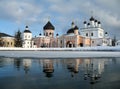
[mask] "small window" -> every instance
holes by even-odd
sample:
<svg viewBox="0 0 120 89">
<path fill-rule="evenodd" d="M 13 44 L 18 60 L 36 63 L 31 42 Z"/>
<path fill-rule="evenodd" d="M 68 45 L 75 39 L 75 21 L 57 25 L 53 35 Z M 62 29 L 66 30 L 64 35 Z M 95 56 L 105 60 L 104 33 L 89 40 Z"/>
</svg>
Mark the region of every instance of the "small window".
<svg viewBox="0 0 120 89">
<path fill-rule="evenodd" d="M 46 31 L 46 36 L 48 36 L 48 33 Z"/>
<path fill-rule="evenodd" d="M 61 39 L 61 43 L 62 45 L 62 41 Z"/>
<path fill-rule="evenodd" d="M 91 36 L 93 36 L 93 33 L 91 33 Z"/>
<path fill-rule="evenodd" d="M 88 33 L 86 33 L 86 36 L 88 36 Z"/>
</svg>

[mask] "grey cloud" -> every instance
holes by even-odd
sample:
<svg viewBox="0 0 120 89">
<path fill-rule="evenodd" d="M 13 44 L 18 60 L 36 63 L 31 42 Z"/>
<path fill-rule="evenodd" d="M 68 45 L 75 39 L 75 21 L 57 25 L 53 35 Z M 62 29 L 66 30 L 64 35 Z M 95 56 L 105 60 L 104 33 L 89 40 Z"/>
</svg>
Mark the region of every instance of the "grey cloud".
<svg viewBox="0 0 120 89">
<path fill-rule="evenodd" d="M 91 15 L 91 13 L 89 12 L 93 11 L 94 13 L 93 12 L 94 17 L 101 21 L 103 27 L 106 31 L 113 32 L 113 30 L 114 28 L 116 33 L 117 31 L 116 35 L 119 31 L 120 34 L 120 16 L 119 18 L 120 12 L 119 8 L 120 0 L 82 0 L 40 0 L 42 1 L 34 0 L 11 0 L 10 2 L 7 0 L 0 0 L 0 10 L 2 13 L 0 14 L 0 18 L 8 20 L 12 20 L 19 23 L 19 22 L 23 22 L 26 20 L 29 22 L 39 22 L 43 24 L 47 21 L 47 17 L 49 16 L 53 19 L 55 19 L 58 26 L 55 27 L 60 27 L 57 29 L 61 29 L 58 31 L 61 31 L 62 28 L 64 33 L 65 30 L 63 29 L 67 29 L 72 20 L 75 19 L 81 25 L 79 26 L 83 26 L 82 23 L 84 19 L 85 18 L 89 19 Z M 81 21 L 78 21 L 79 20 Z"/>
<path fill-rule="evenodd" d="M 93 11 L 94 13 L 93 12 L 94 17 L 95 17 L 102 22 L 102 25 L 105 30 L 111 32 L 113 32 L 113 28 L 114 29 L 115 29 L 117 30 L 114 30 L 114 34 L 116 32 L 120 32 L 120 18 L 119 16 L 120 12 L 119 7 L 120 1 L 118 0 L 111 0 L 113 1 L 107 0 L 63 0 L 65 1 L 61 0 L 63 1 L 53 0 L 47 0 L 51 2 L 50 10 L 56 11 L 58 13 L 64 14 L 64 17 L 69 17 L 66 20 L 68 21 L 70 18 L 69 19 L 70 15 L 81 14 L 82 17 L 82 14 L 85 14 L 88 19 L 90 18 L 91 14 L 90 12 Z M 79 19 L 81 17 L 75 17 Z M 63 20 L 62 22 L 64 22 Z"/>
<path fill-rule="evenodd" d="M 35 21 L 36 18 L 34 18 L 38 16 L 36 15 L 39 15 L 42 11 L 42 9 L 39 9 L 42 7 L 39 7 L 31 3 L 19 1 L 11 0 L 8 4 L 8 1 L 0 1 L 0 10 L 2 13 L 1 12 L 0 18 L 3 18 L 8 20 L 12 20 L 16 22 L 20 22 L 26 19 L 29 20 L 30 17 L 30 21 L 31 20 Z"/>
</svg>

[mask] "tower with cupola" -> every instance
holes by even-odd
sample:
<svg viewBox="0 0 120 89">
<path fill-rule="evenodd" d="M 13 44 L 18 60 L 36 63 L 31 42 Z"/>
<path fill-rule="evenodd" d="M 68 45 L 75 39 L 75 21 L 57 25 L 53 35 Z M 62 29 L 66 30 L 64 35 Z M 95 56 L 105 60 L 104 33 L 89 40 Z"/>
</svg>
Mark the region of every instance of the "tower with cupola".
<svg viewBox="0 0 120 89">
<path fill-rule="evenodd" d="M 88 22 L 87 24 L 87 21 L 85 21 L 83 22 L 84 26 L 85 27 L 81 28 L 81 35 L 85 37 L 94 38 L 92 39 L 97 38 L 104 38 L 104 31 L 101 27 L 101 22 L 97 20 L 92 16 L 91 17 Z"/>
<path fill-rule="evenodd" d="M 43 28 L 44 36 L 50 37 L 54 37 L 54 32 L 55 28 L 49 20 L 47 23 Z"/>
<path fill-rule="evenodd" d="M 23 34 L 23 46 L 21 47 L 26 48 L 32 48 L 33 43 L 32 40 L 32 34 L 28 27 L 29 26 L 26 26 L 24 31 Z"/>
<path fill-rule="evenodd" d="M 83 22 L 84 26 L 85 27 L 81 28 L 80 32 L 83 37 L 91 39 L 90 40 L 90 46 L 97 46 L 110 45 L 111 43 L 110 42 L 108 43 L 105 41 L 111 41 L 107 39 L 105 35 L 104 29 L 102 29 L 101 24 L 101 22 L 96 19 L 92 16 L 91 17 L 88 22 L 86 21 Z"/>
</svg>

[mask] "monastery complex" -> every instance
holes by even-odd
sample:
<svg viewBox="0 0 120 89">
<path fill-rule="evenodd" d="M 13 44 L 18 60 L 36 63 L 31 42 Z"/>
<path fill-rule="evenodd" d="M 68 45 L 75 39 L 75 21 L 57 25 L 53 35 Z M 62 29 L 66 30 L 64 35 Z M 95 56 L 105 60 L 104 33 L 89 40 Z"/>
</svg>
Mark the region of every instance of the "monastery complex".
<svg viewBox="0 0 120 89">
<path fill-rule="evenodd" d="M 42 47 L 51 48 L 51 47 L 55 48 L 59 47 L 60 48 L 68 48 L 77 47 L 98 46 L 112 46 L 112 40 L 109 36 L 107 32 L 106 33 L 104 29 L 102 29 L 101 22 L 97 20 L 97 19 L 92 16 L 91 16 L 89 20 L 83 22 L 83 26 L 80 28 L 73 22 L 71 23 L 71 27 L 63 34 L 62 35 L 56 34 L 55 33 L 56 30 L 54 25 L 49 21 L 44 25 L 43 30 L 43 36 L 40 32 L 39 36 L 35 37 L 32 36 L 32 32 L 30 30 L 28 26 L 26 26 L 24 32 L 22 34 L 22 47 L 25 48 L 44 48 Z M 4 47 L 14 47 L 14 41 L 13 43 L 14 37 L 8 36 L 7 35 L 7 39 L 8 39 L 12 42 L 6 43 L 4 41 Z M 6 40 L 6 38 L 4 37 L 1 38 L 4 40 Z"/>
</svg>

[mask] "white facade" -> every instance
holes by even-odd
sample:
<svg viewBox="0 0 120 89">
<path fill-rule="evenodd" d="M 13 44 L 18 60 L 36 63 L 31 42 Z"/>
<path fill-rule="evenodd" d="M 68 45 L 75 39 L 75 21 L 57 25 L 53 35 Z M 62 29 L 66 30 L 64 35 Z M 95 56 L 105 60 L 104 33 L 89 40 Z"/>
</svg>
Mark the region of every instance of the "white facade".
<svg viewBox="0 0 120 89">
<path fill-rule="evenodd" d="M 85 28 L 81 29 L 81 32 L 80 32 L 83 37 L 89 37 L 94 39 L 95 38 L 103 38 L 104 36 L 104 30 L 100 28 L 95 28 L 97 27 L 93 28 Z"/>
<path fill-rule="evenodd" d="M 32 33 L 29 31 L 28 26 L 26 26 L 25 31 L 23 33 L 23 48 L 34 48 L 35 46 L 34 47 L 34 42 L 32 40 Z"/>
<path fill-rule="evenodd" d="M 81 30 L 81 32 L 80 30 L 81 36 L 82 36 L 86 38 L 86 37 L 89 38 L 90 38 L 91 42 L 90 41 L 91 45 L 92 46 L 111 46 L 112 45 L 111 42 L 112 42 L 110 38 L 107 36 L 106 38 L 104 30 L 101 28 L 101 24 L 100 21 L 98 21 L 92 17 L 90 19 L 90 22 L 86 23 L 88 22 L 84 21 L 84 26 Z"/>
</svg>

